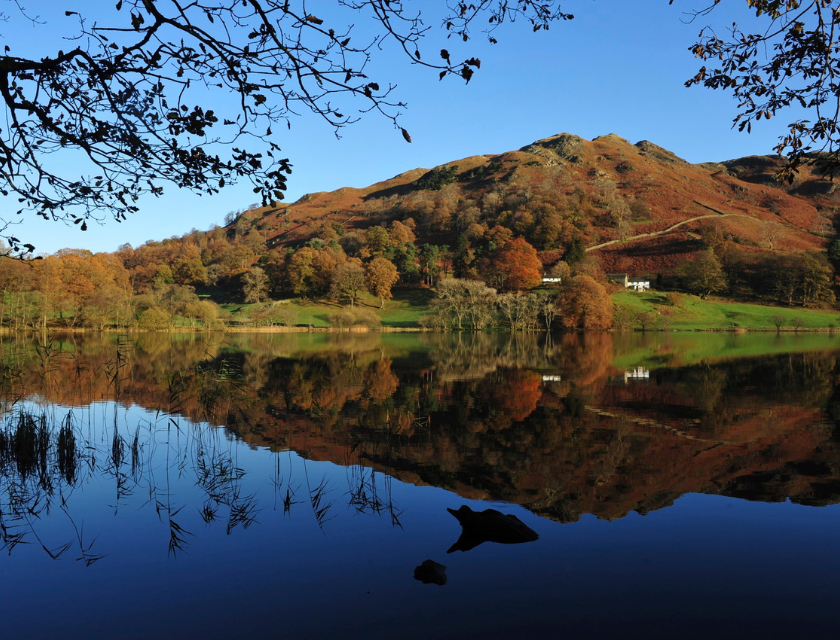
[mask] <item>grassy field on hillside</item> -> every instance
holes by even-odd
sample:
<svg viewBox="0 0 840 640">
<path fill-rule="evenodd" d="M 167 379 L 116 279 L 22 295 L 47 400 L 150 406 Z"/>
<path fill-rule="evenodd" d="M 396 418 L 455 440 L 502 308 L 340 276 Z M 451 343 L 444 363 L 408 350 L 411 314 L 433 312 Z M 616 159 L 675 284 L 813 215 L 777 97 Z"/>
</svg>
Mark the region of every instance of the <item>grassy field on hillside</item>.
<svg viewBox="0 0 840 640">
<path fill-rule="evenodd" d="M 381 327 L 394 328 L 405 328 L 418 327 L 420 318 L 430 313 L 428 306 L 434 294 L 428 289 L 404 288 L 396 288 L 393 292 L 394 298 L 386 302 L 385 309 L 380 309 L 379 299 L 367 293 L 362 294 L 359 306 L 373 312 L 381 318 Z M 292 299 L 286 303 L 296 316 L 296 325 L 309 325 L 320 328 L 329 327 L 328 316 L 342 309 L 341 305 L 325 301 L 315 301 L 300 299 Z M 222 307 L 229 313 L 232 322 L 247 324 L 252 304 L 229 304 Z"/>
<path fill-rule="evenodd" d="M 647 313 L 650 323 L 646 329 L 654 330 L 661 329 L 683 331 L 721 330 L 776 331 L 774 317 L 783 319 L 781 331 L 786 332 L 840 329 L 840 312 L 833 310 L 815 310 L 798 307 L 780 307 L 734 302 L 716 298 L 704 300 L 692 295 L 683 295 L 677 304 L 671 304 L 664 293 L 622 291 L 612 296 L 616 311 L 616 327 L 630 330 L 642 328 L 636 316 Z M 385 309 L 379 310 L 379 299 L 363 293 L 359 306 L 376 314 L 381 320 L 381 326 L 387 328 L 417 328 L 419 320 L 430 313 L 429 306 L 434 294 L 430 289 L 402 288 L 394 290 L 394 298 L 386 303 Z M 342 309 L 340 305 L 326 301 L 293 299 L 284 303 L 295 313 L 296 324 L 321 328 L 330 326 L 328 316 Z M 230 304 L 222 306 L 230 315 L 230 321 L 234 324 L 248 325 L 252 304 Z"/>
<path fill-rule="evenodd" d="M 654 327 L 676 330 L 749 330 L 776 331 L 773 316 L 783 318 L 782 331 L 801 330 L 826 330 L 840 327 L 840 313 L 836 310 L 815 310 L 798 307 L 780 307 L 725 301 L 721 299 L 701 300 L 698 296 L 684 295 L 677 305 L 670 304 L 662 292 L 640 292 L 624 291 L 613 295 L 617 317 L 625 316 L 633 318 L 640 313 L 648 313 L 654 317 Z M 631 319 L 628 328 L 639 328 L 639 322 Z"/>
</svg>

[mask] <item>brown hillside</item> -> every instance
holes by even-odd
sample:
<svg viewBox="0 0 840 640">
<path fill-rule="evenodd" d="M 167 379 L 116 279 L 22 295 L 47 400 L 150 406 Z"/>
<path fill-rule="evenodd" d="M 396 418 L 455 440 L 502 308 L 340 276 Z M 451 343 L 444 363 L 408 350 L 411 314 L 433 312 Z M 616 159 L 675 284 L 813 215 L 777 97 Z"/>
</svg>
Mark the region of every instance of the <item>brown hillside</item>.
<svg viewBox="0 0 840 640">
<path fill-rule="evenodd" d="M 633 144 L 612 133 L 590 141 L 565 133 L 539 140 L 520 149 L 496 155 L 477 155 L 438 166 L 431 172 L 419 168 L 361 189 L 351 188 L 308 194 L 293 204 L 249 212 L 272 251 L 297 246 L 323 233 L 325 223 L 339 223 L 346 233 L 410 217 L 418 221 L 417 242 L 452 243 L 453 232 L 465 232 L 473 241 L 497 225 L 505 225 L 532 242 L 518 212 L 507 203 L 517 197 L 521 203 L 539 196 L 552 198 L 555 207 L 558 198 L 583 200 L 573 224 L 560 240 L 538 246 L 547 265 L 564 255 L 571 232 L 581 239 L 591 254 L 597 256 L 605 271 L 656 272 L 668 273 L 700 247 L 699 238 L 704 226 L 717 225 L 719 234 L 751 251 L 823 249 L 832 233 L 834 211 L 840 199 L 832 183 L 810 168 L 803 169 L 793 185 L 780 185 L 775 178 L 781 161 L 769 156 L 755 156 L 718 163 L 691 164 L 649 141 Z M 433 216 L 443 199 L 453 211 L 466 201 L 476 206 L 481 215 L 469 228 L 453 229 Z M 423 188 L 426 177 L 449 170 L 453 178 L 441 188 Z M 637 207 L 622 225 L 617 209 L 635 203 Z M 538 228 L 542 209 L 529 224 Z"/>
</svg>

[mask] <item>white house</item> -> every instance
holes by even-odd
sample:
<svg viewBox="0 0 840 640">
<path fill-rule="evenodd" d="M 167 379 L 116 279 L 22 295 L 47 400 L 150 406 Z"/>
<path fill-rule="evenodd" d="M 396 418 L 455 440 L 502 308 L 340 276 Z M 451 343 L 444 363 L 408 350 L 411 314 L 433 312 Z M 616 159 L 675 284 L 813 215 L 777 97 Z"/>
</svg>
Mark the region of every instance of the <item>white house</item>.
<svg viewBox="0 0 840 640">
<path fill-rule="evenodd" d="M 627 288 L 633 289 L 635 291 L 644 291 L 650 289 L 650 278 L 644 277 L 629 277 L 625 286 Z"/>
<path fill-rule="evenodd" d="M 651 280 L 647 277 L 632 277 L 627 274 L 608 274 L 607 279 L 612 282 L 615 282 L 622 285 L 628 289 L 632 289 L 635 291 L 644 291 L 650 289 Z"/>
</svg>

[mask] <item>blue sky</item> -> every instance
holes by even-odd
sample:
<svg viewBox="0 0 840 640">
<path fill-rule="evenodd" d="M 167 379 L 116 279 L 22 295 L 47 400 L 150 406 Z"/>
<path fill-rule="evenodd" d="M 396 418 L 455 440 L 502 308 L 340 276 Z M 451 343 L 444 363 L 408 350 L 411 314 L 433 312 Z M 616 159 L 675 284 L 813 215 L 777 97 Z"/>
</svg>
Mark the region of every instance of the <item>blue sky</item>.
<svg viewBox="0 0 840 640">
<path fill-rule="evenodd" d="M 340 133 L 340 140 L 326 124 L 308 115 L 292 120 L 292 130 L 276 127 L 276 140 L 292 163 L 287 202 L 313 191 L 328 191 L 344 186 L 361 187 L 417 167 L 428 167 L 471 155 L 504 152 L 565 130 L 588 139 L 613 132 L 633 142 L 648 139 L 693 162 L 722 160 L 746 155 L 769 153 L 786 124 L 802 114 L 764 121 L 749 134 L 730 129 L 736 106 L 731 96 L 701 88 L 686 89 L 683 84 L 701 65 L 687 49 L 703 26 L 712 25 L 721 32 L 735 20 L 756 24 L 744 0 L 724 2 L 711 15 L 689 22 L 687 11 L 703 7 L 707 0 L 677 0 L 671 7 L 666 0 L 566 0 L 563 9 L 576 15 L 574 21 L 554 24 L 548 32 L 533 33 L 525 22 L 506 25 L 495 34 L 500 44 L 491 45 L 479 34 L 466 46 L 433 35 L 424 46 L 428 55 L 446 46 L 457 60 L 472 54 L 481 59 L 482 67 L 467 86 L 455 77 L 439 82 L 436 73 L 414 65 L 388 48 L 375 60 L 368 75 L 382 83 L 396 83 L 395 96 L 408 105 L 399 122 L 411 133 L 413 144 L 406 144 L 390 122 L 372 113 Z M 220 224 L 227 212 L 241 209 L 255 201 L 249 185 L 226 188 L 217 197 L 200 197 L 168 186 L 163 197 L 143 200 L 140 212 L 125 221 L 90 225 L 88 231 L 27 217 L 14 234 L 35 244 L 40 252 L 53 252 L 66 246 L 108 252 L 127 242 L 136 245 Z M 61 33 L 63 15 L 45 16 L 48 26 L 0 30 L 1 39 L 17 54 L 52 55 L 62 46 L 56 37 Z M 319 0 L 307 6 L 327 21 L 339 18 L 327 10 L 332 3 Z M 57 3 L 82 12 L 102 3 L 91 0 Z M 15 218 L 12 207 L 0 201 L 3 218 Z M 32 13 L 47 0 L 23 2 Z M 355 22 L 364 29 L 364 17 L 355 15 Z M 433 4 L 425 0 L 413 5 L 423 7 Z"/>
</svg>

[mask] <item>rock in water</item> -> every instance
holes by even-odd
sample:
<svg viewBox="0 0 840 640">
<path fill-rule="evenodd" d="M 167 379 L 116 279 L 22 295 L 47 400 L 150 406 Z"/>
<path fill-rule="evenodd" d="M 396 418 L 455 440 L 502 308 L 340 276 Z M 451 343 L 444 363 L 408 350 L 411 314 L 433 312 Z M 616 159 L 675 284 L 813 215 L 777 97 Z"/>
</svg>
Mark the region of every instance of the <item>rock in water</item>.
<svg viewBox="0 0 840 640">
<path fill-rule="evenodd" d="M 446 572 L 446 566 L 437 563 L 430 559 L 426 559 L 422 564 L 415 568 L 414 573 L 414 578 L 425 584 L 436 584 L 441 586 L 446 584 L 447 580 Z"/>
<path fill-rule="evenodd" d="M 458 550 L 467 551 L 487 541 L 505 544 L 515 544 L 534 541 L 540 536 L 515 516 L 503 514 L 496 510 L 490 509 L 479 512 L 474 511 L 464 504 L 457 510 L 447 509 L 459 522 L 462 527 L 462 533 L 459 539 L 446 553 L 451 553 Z"/>
</svg>

